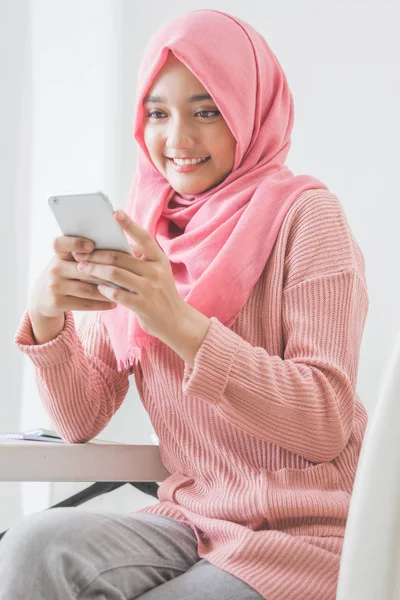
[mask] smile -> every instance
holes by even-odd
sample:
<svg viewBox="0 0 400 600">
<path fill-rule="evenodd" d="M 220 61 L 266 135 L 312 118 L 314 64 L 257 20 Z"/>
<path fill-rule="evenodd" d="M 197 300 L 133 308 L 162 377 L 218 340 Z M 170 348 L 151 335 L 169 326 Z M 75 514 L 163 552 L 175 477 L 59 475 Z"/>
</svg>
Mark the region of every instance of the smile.
<svg viewBox="0 0 400 600">
<path fill-rule="evenodd" d="M 176 159 L 168 158 L 168 160 L 176 171 L 181 172 L 189 172 L 195 170 L 199 168 L 211 158 L 209 157 L 203 157 L 205 158 L 189 159 Z"/>
</svg>

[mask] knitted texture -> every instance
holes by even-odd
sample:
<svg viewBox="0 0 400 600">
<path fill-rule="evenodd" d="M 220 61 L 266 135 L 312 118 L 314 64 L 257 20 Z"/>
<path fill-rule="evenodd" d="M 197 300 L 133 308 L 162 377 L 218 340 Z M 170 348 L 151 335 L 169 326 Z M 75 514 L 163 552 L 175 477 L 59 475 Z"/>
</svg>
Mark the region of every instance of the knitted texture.
<svg viewBox="0 0 400 600">
<path fill-rule="evenodd" d="M 287 213 L 266 267 L 234 325 L 229 329 L 213 317 L 192 369 L 164 343 L 147 349 L 138 365 L 120 373 L 105 328 L 97 313 L 87 313 L 76 332 L 73 316 L 67 312 L 65 328 L 56 339 L 40 346 L 34 344 L 29 316 L 26 312 L 14 341 L 35 363 L 40 394 L 56 428 L 68 442 L 84 442 L 99 434 L 122 403 L 129 386 L 129 375 L 134 372 L 137 388 L 159 439 L 162 460 L 171 474 L 159 488 L 160 503 L 138 511 L 166 515 L 186 522 L 197 534 L 199 555 L 248 583 L 267 600 L 335 600 L 344 532 L 357 465 L 368 415 L 356 392 L 359 352 L 369 304 L 363 255 L 350 229 L 339 200 L 327 190 L 303 192 Z"/>
</svg>

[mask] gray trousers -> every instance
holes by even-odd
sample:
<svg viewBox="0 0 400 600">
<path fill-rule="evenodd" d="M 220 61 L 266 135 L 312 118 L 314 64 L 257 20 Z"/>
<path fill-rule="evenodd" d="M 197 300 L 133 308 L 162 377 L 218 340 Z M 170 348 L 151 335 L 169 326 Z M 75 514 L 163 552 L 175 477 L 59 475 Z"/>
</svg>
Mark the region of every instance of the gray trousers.
<svg viewBox="0 0 400 600">
<path fill-rule="evenodd" d="M 214 566 L 197 555 L 197 541 L 194 533 L 189 527 L 169 517 L 134 513 L 122 514 L 103 512 L 91 512 L 78 508 L 55 508 L 25 517 L 20 523 L 9 530 L 0 542 L 0 600 L 102 600 L 201 600 L 260 600 L 261 596 L 241 580 Z"/>
</svg>

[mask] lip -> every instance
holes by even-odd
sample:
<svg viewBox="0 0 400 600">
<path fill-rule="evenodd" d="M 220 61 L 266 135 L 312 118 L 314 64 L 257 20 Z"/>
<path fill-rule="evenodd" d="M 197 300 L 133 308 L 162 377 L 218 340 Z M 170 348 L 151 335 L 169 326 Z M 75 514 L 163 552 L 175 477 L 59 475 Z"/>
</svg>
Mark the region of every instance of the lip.
<svg viewBox="0 0 400 600">
<path fill-rule="evenodd" d="M 182 173 L 191 172 L 196 170 L 207 164 L 210 157 L 207 157 L 207 159 L 208 160 L 192 165 L 179 165 L 175 164 L 172 158 L 168 157 L 166 157 L 168 160 L 169 164 L 178 172 Z M 197 157 L 200 158 L 206 158 L 206 157 Z M 180 159 L 183 160 L 185 159 Z"/>
<path fill-rule="evenodd" d="M 204 156 L 193 157 L 189 156 L 177 157 L 179 156 L 173 157 L 172 157 L 165 155 L 165 157 L 171 159 L 184 160 L 188 159 L 189 160 L 199 159 L 208 158 L 210 157 L 208 155 Z"/>
</svg>

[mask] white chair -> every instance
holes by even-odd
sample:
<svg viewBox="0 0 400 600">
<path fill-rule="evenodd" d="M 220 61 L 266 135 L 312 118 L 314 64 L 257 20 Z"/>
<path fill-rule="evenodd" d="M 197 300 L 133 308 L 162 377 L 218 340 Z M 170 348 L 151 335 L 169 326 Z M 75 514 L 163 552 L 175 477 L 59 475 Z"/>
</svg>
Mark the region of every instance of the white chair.
<svg viewBox="0 0 400 600">
<path fill-rule="evenodd" d="M 400 594 L 400 400 L 400 336 L 399 334 L 375 410 L 369 422 L 363 443 L 352 495 L 341 560 L 336 600 L 400 600 Z"/>
</svg>

